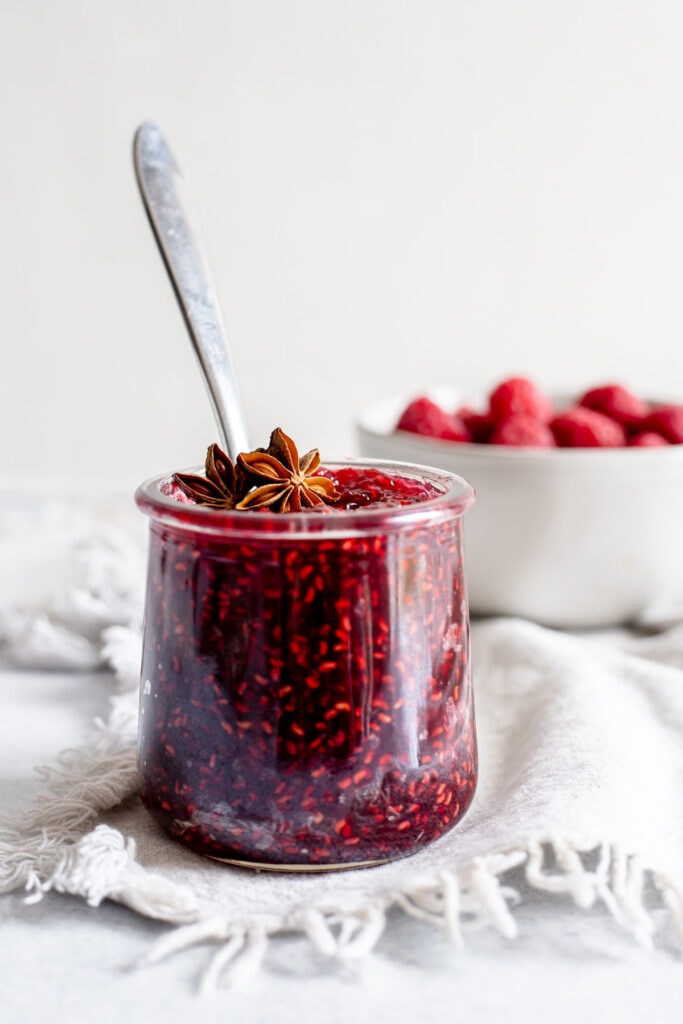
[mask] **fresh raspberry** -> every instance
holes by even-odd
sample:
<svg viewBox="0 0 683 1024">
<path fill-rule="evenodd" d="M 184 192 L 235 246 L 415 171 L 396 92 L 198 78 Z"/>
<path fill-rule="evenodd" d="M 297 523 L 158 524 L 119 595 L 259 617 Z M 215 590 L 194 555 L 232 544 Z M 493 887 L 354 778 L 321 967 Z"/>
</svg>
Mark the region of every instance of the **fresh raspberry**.
<svg viewBox="0 0 683 1024">
<path fill-rule="evenodd" d="M 599 412 L 580 406 L 575 406 L 554 417 L 549 424 L 559 447 L 617 447 L 626 445 L 626 435 L 623 427 L 612 419 Z"/>
<path fill-rule="evenodd" d="M 653 431 L 644 431 L 632 436 L 629 440 L 629 446 L 636 447 L 645 447 L 668 446 L 669 442 L 660 434 Z"/>
<path fill-rule="evenodd" d="M 489 443 L 493 444 L 528 447 L 547 448 L 556 446 L 554 435 L 547 425 L 532 416 L 519 414 L 513 415 L 502 421 L 497 425 L 490 436 Z"/>
<path fill-rule="evenodd" d="M 622 424 L 627 429 L 639 426 L 648 414 L 649 409 L 648 404 L 620 384 L 609 384 L 591 389 L 580 398 L 579 405 L 599 412 Z"/>
<path fill-rule="evenodd" d="M 658 432 L 668 441 L 675 444 L 683 443 L 683 405 L 664 405 L 652 411 L 643 424 L 643 430 Z"/>
<path fill-rule="evenodd" d="M 462 421 L 470 432 L 472 440 L 477 443 L 488 443 L 490 435 L 495 424 L 489 413 L 479 413 L 467 406 L 464 406 L 457 410 L 455 415 Z"/>
<path fill-rule="evenodd" d="M 521 377 L 511 377 L 500 383 L 491 393 L 489 397 L 490 415 L 495 422 L 499 422 L 513 415 L 521 414 L 533 417 L 543 422 L 548 422 L 553 414 L 551 403 L 539 389 L 528 379 Z"/>
<path fill-rule="evenodd" d="M 406 407 L 399 420 L 396 429 L 436 438 L 462 442 L 471 441 L 471 434 L 463 422 L 457 416 L 448 413 L 432 400 L 425 396 L 421 396 L 414 400 Z"/>
</svg>

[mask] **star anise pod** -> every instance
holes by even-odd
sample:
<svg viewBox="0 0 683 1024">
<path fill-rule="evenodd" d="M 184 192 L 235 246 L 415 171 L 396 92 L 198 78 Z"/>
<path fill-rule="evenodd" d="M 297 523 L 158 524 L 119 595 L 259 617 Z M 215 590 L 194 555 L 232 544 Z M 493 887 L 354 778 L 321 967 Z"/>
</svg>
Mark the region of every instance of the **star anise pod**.
<svg viewBox="0 0 683 1024">
<path fill-rule="evenodd" d="M 238 455 L 237 463 L 249 480 L 261 484 L 247 494 L 234 506 L 239 509 L 253 509 L 268 508 L 274 511 L 285 512 L 323 506 L 339 498 L 331 480 L 326 477 L 313 475 L 320 465 L 320 455 L 317 448 L 300 457 L 294 442 L 278 427 L 272 432 L 268 448 Z"/>
<path fill-rule="evenodd" d="M 205 463 L 205 476 L 175 472 L 173 480 L 184 492 L 198 504 L 216 508 L 233 509 L 244 495 L 250 486 L 241 467 L 233 465 L 229 457 L 215 442 L 208 447 Z"/>
</svg>

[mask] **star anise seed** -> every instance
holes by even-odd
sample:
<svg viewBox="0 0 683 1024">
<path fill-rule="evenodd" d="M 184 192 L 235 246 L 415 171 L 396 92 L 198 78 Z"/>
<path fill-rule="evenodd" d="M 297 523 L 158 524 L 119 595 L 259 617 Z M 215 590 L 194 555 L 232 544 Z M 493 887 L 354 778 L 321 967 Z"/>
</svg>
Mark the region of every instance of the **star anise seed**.
<svg viewBox="0 0 683 1024">
<path fill-rule="evenodd" d="M 326 477 L 313 475 L 320 465 L 320 455 L 318 449 L 313 449 L 300 458 L 295 444 L 279 427 L 272 432 L 268 448 L 238 455 L 237 464 L 247 476 L 256 482 L 261 481 L 260 486 L 245 495 L 234 507 L 241 509 L 251 509 L 268 508 L 274 511 L 285 512 L 324 506 L 338 499 L 338 495 L 331 480 Z"/>
<path fill-rule="evenodd" d="M 232 509 L 244 495 L 250 486 L 241 468 L 234 466 L 229 457 L 216 443 L 208 447 L 205 463 L 205 476 L 182 473 L 175 473 L 173 479 L 183 491 L 199 505 L 205 505 L 215 508 Z"/>
</svg>

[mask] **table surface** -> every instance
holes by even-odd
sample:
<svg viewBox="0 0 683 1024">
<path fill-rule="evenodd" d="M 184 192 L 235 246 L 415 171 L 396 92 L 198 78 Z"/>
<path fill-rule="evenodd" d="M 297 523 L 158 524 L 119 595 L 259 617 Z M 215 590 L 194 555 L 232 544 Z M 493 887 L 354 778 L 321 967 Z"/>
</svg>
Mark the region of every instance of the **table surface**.
<svg viewBox="0 0 683 1024">
<path fill-rule="evenodd" d="M 360 962 L 340 963 L 314 952 L 304 938 L 291 937 L 272 940 L 260 975 L 241 987 L 225 988 L 200 999 L 197 986 L 210 952 L 201 946 L 153 967 L 135 968 L 136 961 L 167 928 L 108 901 L 95 910 L 76 898 L 52 893 L 36 904 L 27 904 L 21 891 L 0 897 L 3 957 L 2 1020 L 10 1024 L 43 1024 L 48 1006 L 50 1024 L 154 1020 L 161 1009 L 168 1024 L 183 1023 L 195 1012 L 208 1022 L 231 1019 L 243 1024 L 291 1024 L 309 1021 L 340 1022 L 371 1017 L 376 1022 L 431 1022 L 454 1018 L 511 1024 L 539 1020 L 551 1013 L 555 1024 L 602 1019 L 639 1022 L 654 1011 L 658 1024 L 681 1020 L 680 993 L 683 982 L 683 956 L 670 926 L 661 920 L 654 950 L 643 949 L 614 922 L 603 906 L 579 911 L 566 896 L 550 897 L 526 888 L 520 878 L 520 904 L 514 911 L 520 934 L 512 941 L 491 930 L 467 933 L 465 949 L 456 950 L 442 932 L 395 912 L 373 953 Z M 18 669 L 0 660 L 0 814 L 28 805 L 41 786 L 34 767 L 52 762 L 64 748 L 80 745 L 89 738 L 94 717 L 105 716 L 112 683 L 109 673 L 44 672 Z M 35 599 L 34 581 L 13 549 L 11 533 L 0 530 L 0 602 Z M 33 498 L 20 497 L 9 509 L 21 512 L 22 522 L 35 506 Z M 35 579 L 45 556 L 34 550 Z"/>
</svg>

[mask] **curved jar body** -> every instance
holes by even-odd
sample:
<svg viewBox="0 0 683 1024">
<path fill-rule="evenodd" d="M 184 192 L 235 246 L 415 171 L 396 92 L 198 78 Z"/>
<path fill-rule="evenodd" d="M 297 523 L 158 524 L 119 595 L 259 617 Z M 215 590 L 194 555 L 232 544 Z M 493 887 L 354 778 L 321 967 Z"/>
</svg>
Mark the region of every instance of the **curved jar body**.
<svg viewBox="0 0 683 1024">
<path fill-rule="evenodd" d="M 140 708 L 139 759 L 143 802 L 168 834 L 200 853 L 239 863 L 307 870 L 375 863 L 408 855 L 447 832 L 466 813 L 476 786 L 477 754 L 469 659 L 468 612 L 463 570 L 462 515 L 474 496 L 470 486 L 448 473 L 377 462 L 378 469 L 428 481 L 439 489 L 437 498 L 410 506 L 300 514 L 225 512 L 182 504 L 162 494 L 163 477 L 142 485 L 135 498 L 151 520 Z"/>
</svg>

